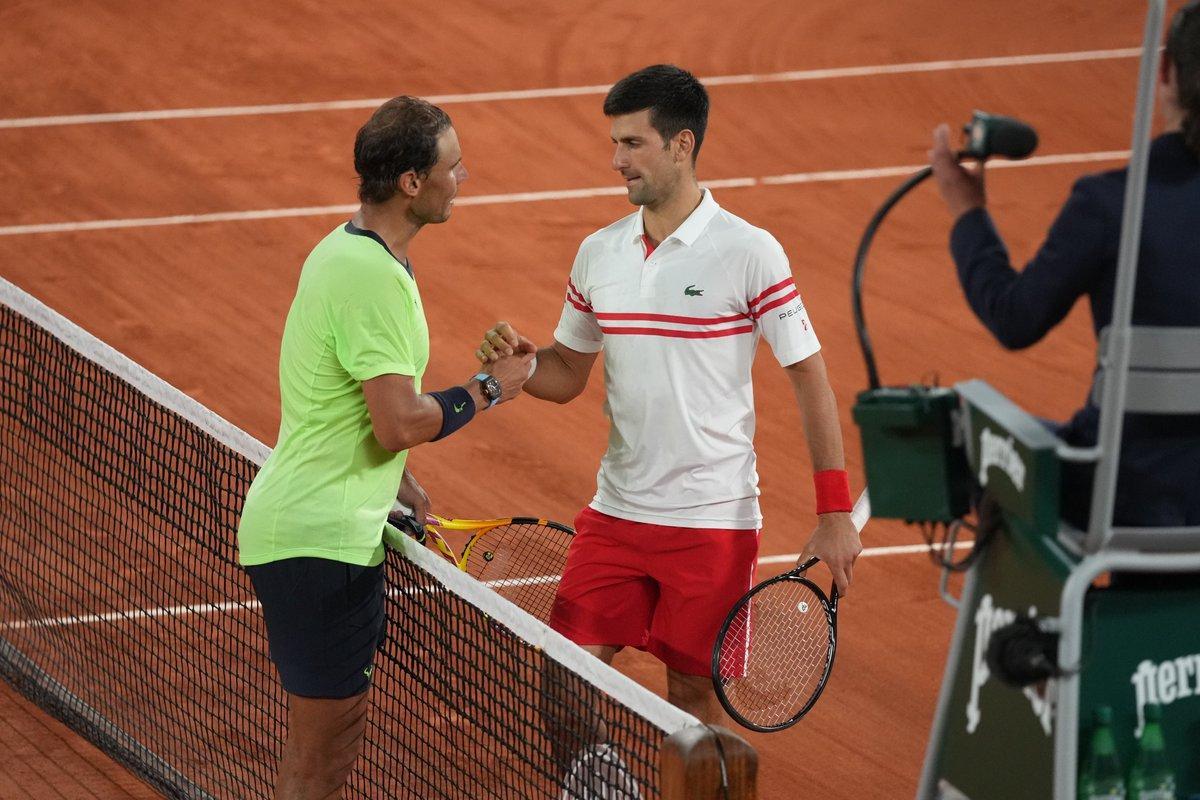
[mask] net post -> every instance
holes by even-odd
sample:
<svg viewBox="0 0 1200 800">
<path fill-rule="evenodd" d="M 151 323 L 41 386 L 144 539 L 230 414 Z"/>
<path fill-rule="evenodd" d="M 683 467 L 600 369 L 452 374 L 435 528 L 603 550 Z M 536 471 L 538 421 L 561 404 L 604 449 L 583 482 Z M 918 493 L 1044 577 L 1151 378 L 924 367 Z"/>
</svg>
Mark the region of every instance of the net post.
<svg viewBox="0 0 1200 800">
<path fill-rule="evenodd" d="M 661 800 L 757 800 L 757 754 L 746 741 L 727 729 L 716 726 L 692 726 L 667 737 L 660 751 Z M 728 794 L 722 789 L 722 758 L 728 782 Z"/>
</svg>

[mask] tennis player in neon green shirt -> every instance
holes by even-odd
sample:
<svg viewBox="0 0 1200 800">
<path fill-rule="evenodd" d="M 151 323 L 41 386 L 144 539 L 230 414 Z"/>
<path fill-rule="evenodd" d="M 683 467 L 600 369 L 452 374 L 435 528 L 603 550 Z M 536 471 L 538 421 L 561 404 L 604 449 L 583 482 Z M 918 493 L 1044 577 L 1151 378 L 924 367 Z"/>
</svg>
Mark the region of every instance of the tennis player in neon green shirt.
<svg viewBox="0 0 1200 800">
<path fill-rule="evenodd" d="M 287 321 L 281 347 L 279 371 L 282 417 L 277 445 L 251 488 L 240 528 L 240 555 L 243 565 L 257 565 L 283 559 L 307 556 L 372 567 L 383 560 L 380 521 L 392 506 L 404 473 L 407 452 L 391 453 L 375 437 L 361 384 L 387 374 L 411 376 L 414 393 L 418 393 L 429 356 L 428 336 L 417 284 L 377 235 L 350 222 L 334 230 L 319 243 L 307 259 Z"/>
<path fill-rule="evenodd" d="M 423 519 L 430 500 L 405 466 L 408 448 L 452 434 L 489 406 L 517 396 L 530 371 L 531 356 L 510 358 L 450 389 L 422 394 L 421 379 L 429 359 L 428 333 L 419 290 L 407 257 L 408 243 L 425 224 L 446 222 L 459 184 L 467 177 L 456 132 L 442 109 L 415 98 L 399 96 L 380 107 L 355 137 L 355 166 L 360 178 L 360 210 L 321 240 L 306 259 L 285 325 L 280 354 L 281 423 L 277 445 L 248 491 L 238 533 L 239 553 L 263 608 L 271 653 L 289 700 L 289 730 L 276 784 L 276 800 L 339 797 L 361 747 L 374 657 L 386 631 L 382 532 L 388 512 L 397 498 Z"/>
</svg>

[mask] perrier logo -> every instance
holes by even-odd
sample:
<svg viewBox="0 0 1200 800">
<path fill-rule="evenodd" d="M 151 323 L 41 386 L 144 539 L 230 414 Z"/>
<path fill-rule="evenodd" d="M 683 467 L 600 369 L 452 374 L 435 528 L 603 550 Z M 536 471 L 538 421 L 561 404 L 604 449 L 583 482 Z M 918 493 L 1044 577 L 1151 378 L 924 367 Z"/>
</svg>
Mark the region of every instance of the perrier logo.
<svg viewBox="0 0 1200 800">
<path fill-rule="evenodd" d="M 694 284 L 686 287 L 685 286 L 684 293 L 685 296 L 702 296 L 703 292 L 703 289 L 696 289 Z"/>
</svg>

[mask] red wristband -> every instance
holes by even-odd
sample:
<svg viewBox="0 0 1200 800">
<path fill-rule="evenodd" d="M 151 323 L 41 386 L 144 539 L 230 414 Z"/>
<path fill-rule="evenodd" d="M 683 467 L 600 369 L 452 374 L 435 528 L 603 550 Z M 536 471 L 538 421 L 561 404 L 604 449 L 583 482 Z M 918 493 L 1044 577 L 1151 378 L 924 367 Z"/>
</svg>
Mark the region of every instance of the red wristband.
<svg viewBox="0 0 1200 800">
<path fill-rule="evenodd" d="M 850 512 L 852 508 L 847 471 L 831 469 L 814 472 L 814 481 L 816 493 L 816 514 L 822 514 L 836 512 Z"/>
</svg>

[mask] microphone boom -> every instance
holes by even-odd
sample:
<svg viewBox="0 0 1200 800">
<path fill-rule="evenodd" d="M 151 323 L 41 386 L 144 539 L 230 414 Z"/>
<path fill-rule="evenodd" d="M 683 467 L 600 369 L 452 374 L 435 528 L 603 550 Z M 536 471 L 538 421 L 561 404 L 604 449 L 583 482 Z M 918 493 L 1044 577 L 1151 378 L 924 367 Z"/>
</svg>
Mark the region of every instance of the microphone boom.
<svg viewBox="0 0 1200 800">
<path fill-rule="evenodd" d="M 993 156 L 1001 156 L 1014 160 L 1028 158 L 1038 146 L 1038 136 L 1033 127 L 1022 121 L 1015 118 L 975 111 L 972 120 L 963 128 L 968 137 L 967 148 L 961 153 L 962 157 L 984 160 Z"/>
</svg>

